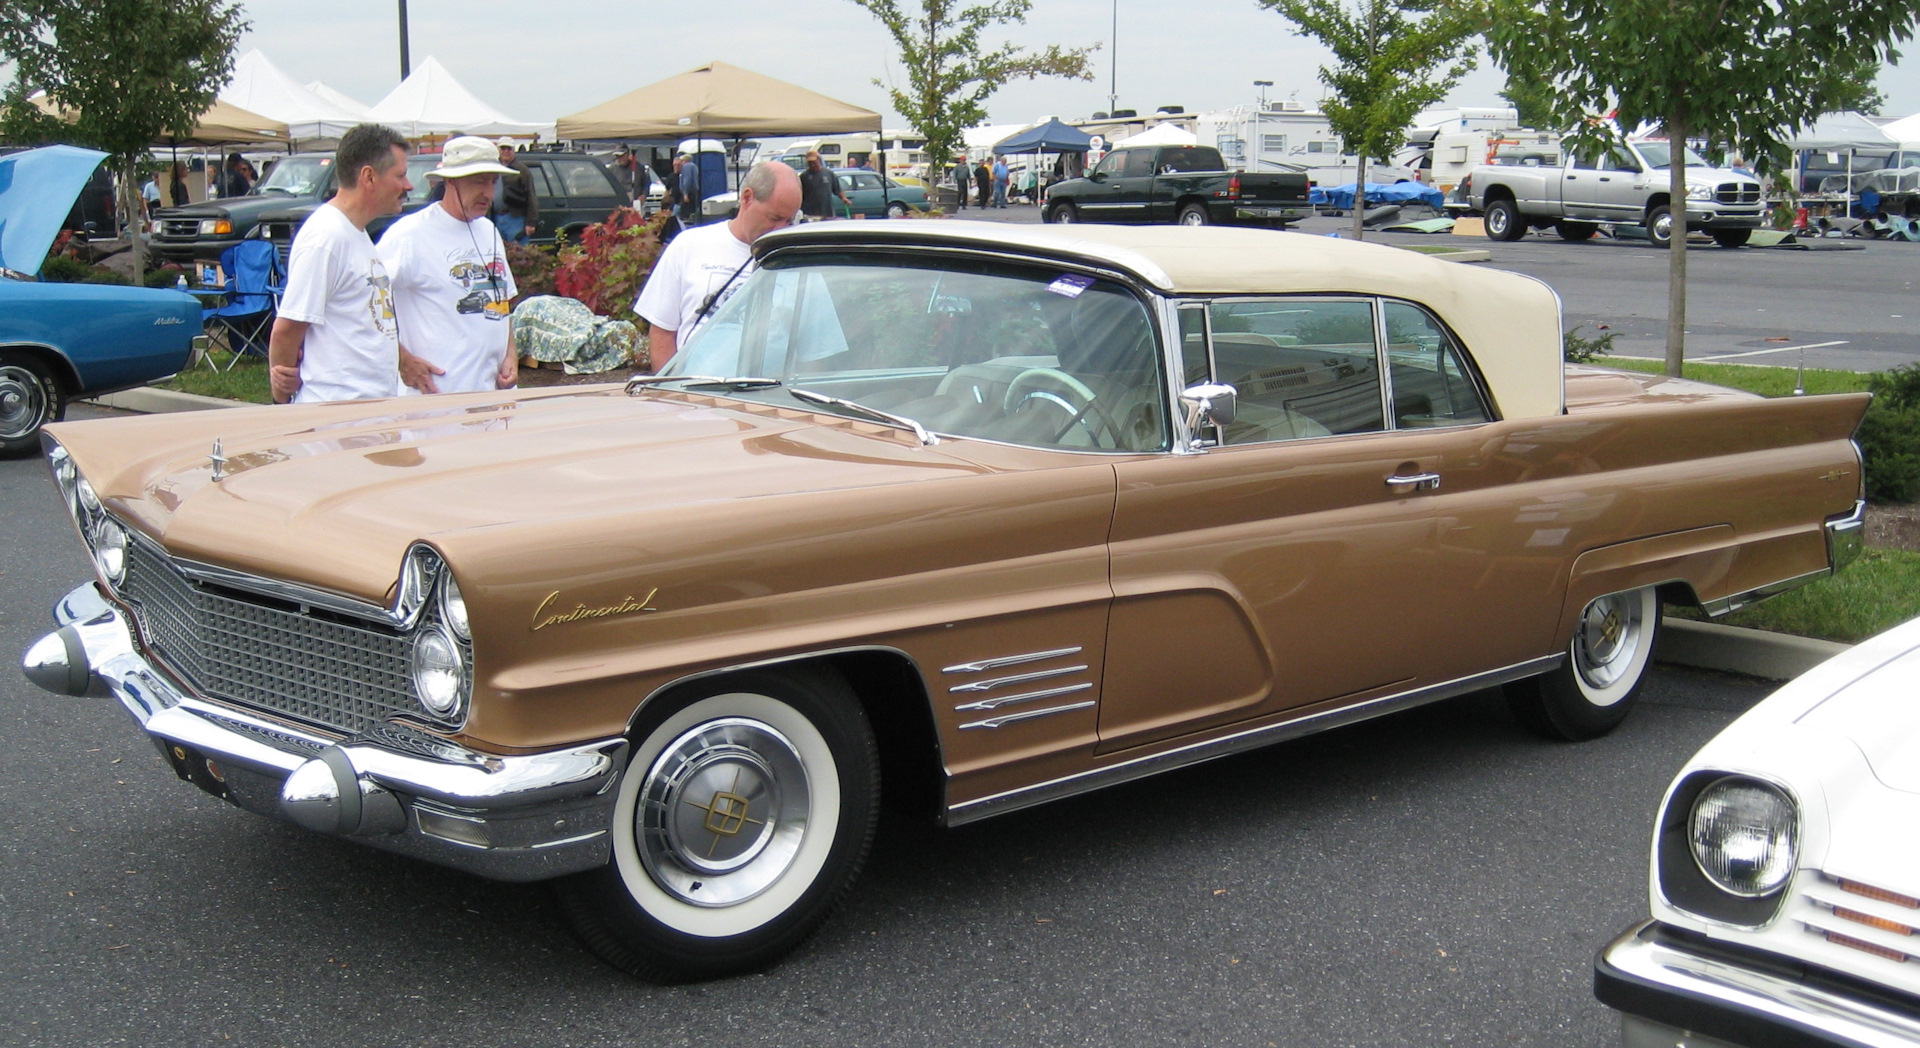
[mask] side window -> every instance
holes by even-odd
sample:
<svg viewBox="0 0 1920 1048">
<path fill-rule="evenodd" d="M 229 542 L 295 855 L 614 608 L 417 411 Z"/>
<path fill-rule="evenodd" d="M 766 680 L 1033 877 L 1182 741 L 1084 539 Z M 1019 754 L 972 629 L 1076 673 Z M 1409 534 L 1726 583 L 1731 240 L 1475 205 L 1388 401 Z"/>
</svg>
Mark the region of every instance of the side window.
<svg viewBox="0 0 1920 1048">
<path fill-rule="evenodd" d="M 1155 151 L 1151 149 L 1133 149 L 1124 151 L 1126 158 L 1124 174 L 1127 177 L 1144 177 L 1153 175 L 1153 163 L 1155 155 Z"/>
<path fill-rule="evenodd" d="M 1094 166 L 1094 172 L 1109 175 L 1116 175 L 1120 173 L 1125 159 L 1125 152 L 1109 152 Z"/>
<path fill-rule="evenodd" d="M 531 176 L 532 185 L 536 195 L 543 198 L 560 196 L 551 174 L 545 162 L 528 161 L 528 166 Z"/>
<path fill-rule="evenodd" d="M 1591 154 L 1576 154 L 1573 160 L 1572 167 L 1578 170 L 1599 170 L 1599 161 L 1597 157 Z"/>
<path fill-rule="evenodd" d="M 1223 443 L 1230 445 L 1385 430 L 1372 304 L 1370 300 L 1269 299 L 1215 302 L 1211 314 L 1215 379 L 1235 386 L 1239 393 L 1237 418 L 1225 431 Z"/>
<path fill-rule="evenodd" d="M 1178 311 L 1182 368 L 1181 389 L 1209 381 L 1211 369 L 1206 336 L 1204 304 L 1190 303 L 1181 305 Z"/>
<path fill-rule="evenodd" d="M 1473 424 L 1489 421 L 1491 416 L 1469 374 L 1462 351 L 1440 323 L 1424 310 L 1404 302 L 1388 302 L 1385 306 L 1389 364 L 1396 427 L 1401 429 Z"/>
<path fill-rule="evenodd" d="M 597 165 L 590 160 L 568 160 L 556 161 L 560 179 L 569 197 L 605 197 L 618 196 L 617 192 Z"/>
<path fill-rule="evenodd" d="M 1616 147 L 1609 150 L 1604 162 L 1604 169 L 1610 171 L 1637 172 L 1641 169 L 1639 163 L 1629 154 L 1624 150 Z"/>
</svg>

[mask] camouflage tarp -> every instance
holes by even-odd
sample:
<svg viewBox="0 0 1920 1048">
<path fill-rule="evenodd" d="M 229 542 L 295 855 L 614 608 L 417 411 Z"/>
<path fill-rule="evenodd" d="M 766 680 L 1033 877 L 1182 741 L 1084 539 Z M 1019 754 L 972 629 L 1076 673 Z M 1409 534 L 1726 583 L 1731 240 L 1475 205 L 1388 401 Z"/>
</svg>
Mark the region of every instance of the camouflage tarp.
<svg viewBox="0 0 1920 1048">
<path fill-rule="evenodd" d="M 637 328 L 631 322 L 598 316 L 578 300 L 557 296 L 535 296 L 524 300 L 512 311 L 513 332 L 516 354 L 540 361 L 563 363 L 566 374 L 594 374 L 625 367 L 637 358 L 640 340 Z"/>
</svg>

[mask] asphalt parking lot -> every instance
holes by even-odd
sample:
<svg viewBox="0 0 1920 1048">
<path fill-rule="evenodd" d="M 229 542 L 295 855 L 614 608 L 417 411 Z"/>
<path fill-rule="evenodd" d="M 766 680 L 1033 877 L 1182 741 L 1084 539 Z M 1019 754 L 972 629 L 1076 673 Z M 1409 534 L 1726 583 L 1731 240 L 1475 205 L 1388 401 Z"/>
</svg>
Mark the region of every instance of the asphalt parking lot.
<svg viewBox="0 0 1920 1048">
<path fill-rule="evenodd" d="M 1720 248 L 1705 239 L 1690 241 L 1687 357 L 1691 360 L 1786 366 L 1807 366 L 1872 372 L 1920 360 L 1920 243 L 1822 240 L 1819 250 Z M 1580 243 L 1566 243 L 1552 233 L 1534 233 L 1515 243 L 1492 242 L 1484 237 L 1369 232 L 1369 242 L 1470 248 L 1491 253 L 1489 265 L 1536 277 L 1551 285 L 1562 298 L 1565 326 L 1589 337 L 1612 331 L 1615 355 L 1663 359 L 1666 332 L 1668 253 L 1643 241 L 1596 239 Z M 955 217 L 970 220 L 1040 222 L 1039 208 L 1014 205 L 1002 210 L 970 210 Z M 1346 234 L 1350 218 L 1310 218 L 1296 228 L 1306 235 Z"/>
</svg>

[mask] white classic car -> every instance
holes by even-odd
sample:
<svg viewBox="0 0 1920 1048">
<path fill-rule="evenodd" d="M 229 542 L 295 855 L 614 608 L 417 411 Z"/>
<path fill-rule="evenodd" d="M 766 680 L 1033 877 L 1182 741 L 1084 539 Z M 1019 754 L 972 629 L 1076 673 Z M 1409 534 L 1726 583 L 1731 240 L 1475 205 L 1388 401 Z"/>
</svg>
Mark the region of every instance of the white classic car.
<svg viewBox="0 0 1920 1048">
<path fill-rule="evenodd" d="M 1789 1045 L 1920 1046 L 1920 835 L 1920 618 L 1850 649 L 1793 681 L 1743 715 L 1693 757 L 1670 786 L 1657 818 L 1651 862 L 1652 919 L 1630 929 L 1602 950 L 1596 962 L 1595 989 L 1599 1000 L 1623 1012 L 1624 1043 L 1631 1048 Z"/>
</svg>

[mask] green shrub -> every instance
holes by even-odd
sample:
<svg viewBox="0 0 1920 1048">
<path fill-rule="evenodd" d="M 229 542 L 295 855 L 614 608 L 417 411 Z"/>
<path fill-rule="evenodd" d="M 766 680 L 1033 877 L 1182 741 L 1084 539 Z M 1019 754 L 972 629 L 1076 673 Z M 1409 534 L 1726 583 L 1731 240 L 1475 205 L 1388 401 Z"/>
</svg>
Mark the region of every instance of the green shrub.
<svg viewBox="0 0 1920 1048">
<path fill-rule="evenodd" d="M 1869 500 L 1878 503 L 1905 503 L 1920 500 L 1920 364 L 1909 364 L 1869 376 L 1869 389 L 1876 395 L 1856 435 L 1864 456 L 1866 488 Z"/>
<path fill-rule="evenodd" d="M 179 280 L 186 272 L 179 266 L 164 266 L 147 273 L 143 280 L 143 285 L 150 288 L 175 288 Z"/>
<path fill-rule="evenodd" d="M 1566 332 L 1563 338 L 1563 353 L 1566 362 L 1580 364 L 1592 363 L 1600 357 L 1611 353 L 1616 333 L 1610 331 L 1594 338 L 1587 338 L 1578 334 L 1581 329 L 1577 327 Z"/>
<path fill-rule="evenodd" d="M 93 274 L 94 267 L 68 255 L 51 254 L 45 259 L 40 272 L 41 280 L 45 282 L 74 283 L 83 282 Z"/>
<path fill-rule="evenodd" d="M 103 267 L 92 267 L 89 273 L 81 282 L 89 284 L 112 285 L 130 285 L 134 282 L 129 276 Z"/>
</svg>

